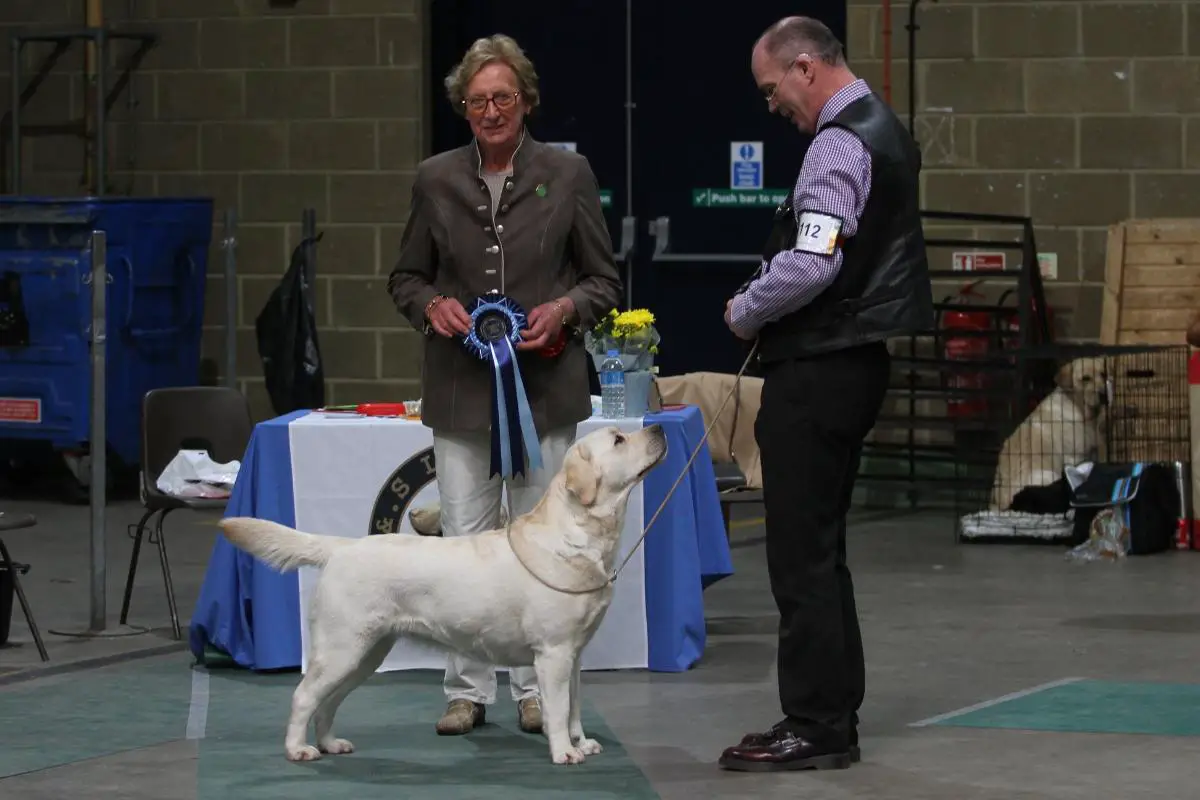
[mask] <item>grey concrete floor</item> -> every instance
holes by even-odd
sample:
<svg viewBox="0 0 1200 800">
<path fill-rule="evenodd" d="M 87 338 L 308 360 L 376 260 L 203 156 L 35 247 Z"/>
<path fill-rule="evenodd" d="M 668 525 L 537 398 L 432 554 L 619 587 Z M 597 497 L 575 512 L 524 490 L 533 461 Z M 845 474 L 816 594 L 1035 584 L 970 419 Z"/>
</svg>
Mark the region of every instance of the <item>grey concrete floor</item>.
<svg viewBox="0 0 1200 800">
<path fill-rule="evenodd" d="M 774 664 L 775 613 L 766 580 L 761 527 L 753 507 L 742 508 L 733 535 L 736 575 L 707 590 L 708 648 L 702 663 L 684 675 L 631 672 L 587 673 L 584 694 L 663 799 L 776 797 L 965 800 L 969 798 L 1179 798 L 1196 796 L 1193 776 L 1200 757 L 1200 737 L 1060 733 L 913 725 L 917 721 L 1066 677 L 1190 684 L 1200 665 L 1200 553 L 1172 553 L 1115 563 L 1072 564 L 1055 547 L 956 545 L 948 515 L 855 512 L 849 541 L 868 658 L 868 695 L 862 714 L 863 763 L 842 772 L 751 775 L 722 772 L 714 763 L 724 747 L 778 719 Z M 0 780 L 0 797 L 199 798 L 197 746 L 180 732 L 176 741 Z M 6 502 L 6 512 L 34 511 L 41 525 L 4 536 L 15 559 L 34 564 L 24 583 L 43 630 L 83 628 L 88 618 L 87 508 Z M 53 660 L 49 673 L 40 665 L 18 610 L 11 635 L 17 646 L 0 650 L 0 693 L 122 670 L 122 664 L 88 668 L 86 660 L 172 645 L 157 558 L 144 550 L 130 622 L 156 628 L 147 635 L 103 641 L 67 639 L 45 633 Z M 213 517 L 178 513 L 168 521 L 168 541 L 183 623 L 190 617 L 214 537 Z M 115 626 L 130 548 L 124 527 L 138 518 L 136 503 L 109 507 L 109 611 Z M 0 740 L 20 735 L 20 722 L 3 721 Z M 292 796 L 301 798 L 303 781 L 295 779 Z M 560 796 L 572 797 L 568 772 Z M 278 708 L 280 738 L 287 708 Z M 436 676 L 430 677 L 429 692 L 439 692 Z"/>
</svg>

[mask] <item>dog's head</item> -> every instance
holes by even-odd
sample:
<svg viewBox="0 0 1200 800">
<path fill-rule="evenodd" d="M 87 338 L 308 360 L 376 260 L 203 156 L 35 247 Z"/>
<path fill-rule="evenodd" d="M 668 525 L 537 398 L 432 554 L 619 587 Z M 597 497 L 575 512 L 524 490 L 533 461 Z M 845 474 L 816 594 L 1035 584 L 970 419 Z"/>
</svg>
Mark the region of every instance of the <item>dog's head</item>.
<svg viewBox="0 0 1200 800">
<path fill-rule="evenodd" d="M 627 498 L 630 491 L 647 473 L 661 462 L 667 453 L 666 435 L 661 426 L 656 424 L 632 433 L 623 432 L 614 425 L 592 432 L 575 443 L 565 457 L 562 474 L 564 487 L 572 502 L 595 515 L 608 515 Z"/>
<path fill-rule="evenodd" d="M 1074 398 L 1084 412 L 1087 418 L 1093 418 L 1107 401 L 1107 378 L 1104 359 L 1099 357 L 1082 357 L 1066 363 L 1057 371 L 1056 382 L 1059 388 Z"/>
</svg>

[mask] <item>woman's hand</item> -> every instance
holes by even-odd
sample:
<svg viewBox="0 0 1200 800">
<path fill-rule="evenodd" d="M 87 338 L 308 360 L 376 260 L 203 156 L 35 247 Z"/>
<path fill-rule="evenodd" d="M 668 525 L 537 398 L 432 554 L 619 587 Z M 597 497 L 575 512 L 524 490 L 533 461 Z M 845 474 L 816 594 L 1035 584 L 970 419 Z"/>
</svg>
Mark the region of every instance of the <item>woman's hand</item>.
<svg viewBox="0 0 1200 800">
<path fill-rule="evenodd" d="M 539 350 L 557 341 L 566 319 L 574 310 L 573 302 L 567 296 L 551 302 L 540 305 L 531 310 L 528 316 L 528 328 L 520 332 L 524 341 L 517 344 L 516 349 L 522 351 Z"/>
<path fill-rule="evenodd" d="M 428 320 L 435 332 L 441 336 L 449 338 L 455 335 L 468 335 L 471 325 L 471 319 L 459 301 L 439 295 L 431 302 L 426 314 Z"/>
</svg>

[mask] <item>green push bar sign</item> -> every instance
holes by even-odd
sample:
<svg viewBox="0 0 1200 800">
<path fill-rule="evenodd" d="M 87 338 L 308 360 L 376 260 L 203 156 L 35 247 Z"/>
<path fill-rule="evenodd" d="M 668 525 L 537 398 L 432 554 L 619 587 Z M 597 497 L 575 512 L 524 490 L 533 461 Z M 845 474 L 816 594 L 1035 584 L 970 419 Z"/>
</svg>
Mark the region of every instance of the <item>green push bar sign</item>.
<svg viewBox="0 0 1200 800">
<path fill-rule="evenodd" d="M 720 189 L 692 189 L 692 204 L 693 208 L 740 207 L 759 208 L 768 207 L 775 208 L 788 196 L 788 189 Z"/>
</svg>

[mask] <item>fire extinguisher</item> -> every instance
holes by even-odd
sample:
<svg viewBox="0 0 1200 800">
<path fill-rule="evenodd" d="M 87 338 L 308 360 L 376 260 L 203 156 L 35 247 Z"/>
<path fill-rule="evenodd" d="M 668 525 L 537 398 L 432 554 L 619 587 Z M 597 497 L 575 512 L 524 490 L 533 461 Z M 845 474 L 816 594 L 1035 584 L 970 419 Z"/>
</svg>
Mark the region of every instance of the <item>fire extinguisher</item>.
<svg viewBox="0 0 1200 800">
<path fill-rule="evenodd" d="M 1021 337 L 1020 311 L 1018 305 L 1010 311 L 1005 312 L 1002 316 L 1005 335 L 1000 338 L 1000 346 L 1005 349 L 1016 349 L 1020 347 Z M 1013 413 L 1020 413 L 1027 414 L 1033 411 L 1039 403 L 1041 398 L 1035 392 L 1029 399 L 1029 408 L 1022 410 L 1013 408 Z M 1046 304 L 1045 310 L 1046 324 L 1048 331 L 1052 332 L 1054 328 L 1054 311 L 1050 305 Z M 1002 305 L 1016 290 L 1008 289 L 999 297 L 998 304 Z M 1041 343 L 1042 337 L 1040 332 L 1035 324 L 1032 340 L 1033 345 Z M 1037 312 L 1036 301 L 1031 301 L 1030 314 L 1036 316 Z M 1009 362 L 1014 363 L 1016 359 L 1010 358 Z"/>
<path fill-rule="evenodd" d="M 994 316 L 987 310 L 972 311 L 965 309 L 942 312 L 940 327 L 945 333 L 943 356 L 946 361 L 970 362 L 987 358 L 990 349 L 989 338 L 986 333 L 994 329 Z M 960 366 L 951 366 L 948 372 L 947 385 L 954 393 L 947 398 L 947 415 L 953 418 L 985 417 L 988 411 L 987 397 L 982 393 L 988 386 L 986 367 L 972 371 Z M 954 296 L 946 297 L 945 303 L 957 302 L 968 308 L 973 299 L 985 297 L 974 288 L 983 281 L 976 281 L 966 285 Z"/>
<path fill-rule="evenodd" d="M 1011 334 L 1002 339 L 1002 345 L 1016 348 L 1020 339 L 1020 316 L 1018 307 L 1014 307 L 1011 311 L 1006 313 L 1004 322 L 1006 330 Z M 1053 308 L 1047 303 L 1045 310 L 1047 328 L 1051 333 L 1054 329 L 1054 317 Z M 1015 289 L 1008 289 L 999 297 L 998 304 L 1003 305 L 1010 295 L 1014 293 Z M 1040 332 L 1035 329 L 1033 340 L 1036 345 L 1042 342 Z M 1037 315 L 1036 302 L 1031 300 L 1030 314 Z"/>
</svg>

